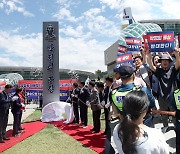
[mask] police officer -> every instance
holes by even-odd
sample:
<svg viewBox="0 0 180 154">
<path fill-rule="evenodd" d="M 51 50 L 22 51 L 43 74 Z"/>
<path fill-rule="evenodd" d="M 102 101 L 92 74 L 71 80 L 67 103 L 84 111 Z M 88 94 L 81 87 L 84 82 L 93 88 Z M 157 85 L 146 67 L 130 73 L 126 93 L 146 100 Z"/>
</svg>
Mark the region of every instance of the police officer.
<svg viewBox="0 0 180 154">
<path fill-rule="evenodd" d="M 11 91 L 12 86 L 8 84 L 5 86 L 5 90 L 0 93 L 0 143 L 4 143 L 5 141 L 3 140 L 10 140 L 8 139 L 10 138 L 6 137 L 5 132 L 6 134 L 6 129 L 8 121 L 9 109 L 10 105 L 10 101 L 9 94 Z"/>
<path fill-rule="evenodd" d="M 135 90 L 139 90 L 137 89 L 144 91 L 148 96 L 150 103 L 149 109 L 155 107 L 155 100 L 153 96 L 149 90 L 145 87 L 141 87 L 135 86 L 134 82 L 135 74 L 135 69 L 131 66 L 129 64 L 125 64 L 123 65 L 117 69 L 113 70 L 118 73 L 119 73 L 120 77 L 122 81 L 122 85 L 112 91 L 111 95 L 112 101 L 113 110 L 117 115 L 118 113 L 121 119 L 122 114 L 122 110 L 123 106 L 122 101 L 128 92 Z M 152 116 L 149 111 L 149 113 L 146 116 L 144 121 L 144 125 L 145 124 L 150 127 L 154 127 L 152 120 L 153 117 Z"/>
<path fill-rule="evenodd" d="M 176 152 L 177 154 L 180 153 L 180 85 L 178 85 L 178 89 L 176 90 L 172 93 L 171 93 L 170 97 L 170 101 L 173 108 L 175 109 L 176 113 L 175 115 L 176 119 L 176 130 L 175 128 L 176 134 Z M 180 80 L 178 81 L 179 83 L 180 81 Z"/>
</svg>

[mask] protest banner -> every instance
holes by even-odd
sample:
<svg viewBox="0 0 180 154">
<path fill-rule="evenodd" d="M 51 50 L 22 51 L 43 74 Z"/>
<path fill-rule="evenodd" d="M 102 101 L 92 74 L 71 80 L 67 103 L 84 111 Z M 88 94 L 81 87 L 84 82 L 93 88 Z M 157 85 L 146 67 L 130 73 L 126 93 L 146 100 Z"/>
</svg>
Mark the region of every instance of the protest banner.
<svg viewBox="0 0 180 154">
<path fill-rule="evenodd" d="M 123 54 L 127 52 L 127 47 L 122 45 L 119 45 L 118 48 L 118 55 L 121 54 Z"/>
<path fill-rule="evenodd" d="M 146 51 L 149 50 L 148 42 L 148 38 L 147 35 L 143 35 L 144 44 L 144 48 Z"/>
<path fill-rule="evenodd" d="M 42 96 L 43 84 L 42 80 L 19 80 L 18 82 L 18 86 L 22 88 L 25 88 L 26 92 L 26 96 L 28 100 L 42 100 Z M 71 91 L 72 90 L 72 86 L 74 82 L 78 83 L 78 80 L 74 79 L 70 79 L 66 80 L 59 80 L 59 84 L 60 98 L 61 101 L 65 101 L 68 97 L 69 95 L 69 91 Z"/>
<path fill-rule="evenodd" d="M 174 32 L 169 31 L 165 31 L 163 32 L 149 32 L 147 33 L 148 45 L 151 52 L 173 52 L 174 50 Z"/>
<path fill-rule="evenodd" d="M 125 41 L 127 45 L 128 51 L 135 52 L 133 51 L 137 52 L 140 52 L 140 48 L 142 45 L 142 40 L 140 38 L 130 37 L 125 37 Z"/>
<path fill-rule="evenodd" d="M 132 55 L 130 54 L 121 54 L 121 56 L 120 54 L 116 60 L 116 68 L 118 68 L 123 65 L 125 64 L 129 64 L 133 66 L 133 62 Z"/>
<path fill-rule="evenodd" d="M 7 82 L 3 81 L 1 82 L 0 83 L 0 92 L 2 92 L 4 90 L 6 83 Z"/>
<path fill-rule="evenodd" d="M 179 33 L 177 38 L 178 40 L 178 46 L 180 49 L 180 34 Z"/>
</svg>

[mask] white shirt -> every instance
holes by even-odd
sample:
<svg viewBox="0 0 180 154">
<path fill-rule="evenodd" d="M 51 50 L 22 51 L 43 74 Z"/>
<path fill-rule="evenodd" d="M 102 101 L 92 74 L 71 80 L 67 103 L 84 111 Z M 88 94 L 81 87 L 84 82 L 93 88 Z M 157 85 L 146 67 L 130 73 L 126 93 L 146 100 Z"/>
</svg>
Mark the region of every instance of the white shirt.
<svg viewBox="0 0 180 154">
<path fill-rule="evenodd" d="M 159 130 L 155 128 L 145 127 L 147 128 L 143 129 L 148 135 L 145 137 L 139 137 L 139 138 L 136 143 L 136 149 L 138 154 L 169 154 L 168 144 L 165 142 L 165 138 L 162 132 Z M 122 145 L 121 141 L 118 136 L 118 132 L 119 124 L 117 124 L 114 129 L 113 133 L 113 137 L 115 144 L 119 154 L 124 154 L 123 150 L 122 149 Z"/>
</svg>

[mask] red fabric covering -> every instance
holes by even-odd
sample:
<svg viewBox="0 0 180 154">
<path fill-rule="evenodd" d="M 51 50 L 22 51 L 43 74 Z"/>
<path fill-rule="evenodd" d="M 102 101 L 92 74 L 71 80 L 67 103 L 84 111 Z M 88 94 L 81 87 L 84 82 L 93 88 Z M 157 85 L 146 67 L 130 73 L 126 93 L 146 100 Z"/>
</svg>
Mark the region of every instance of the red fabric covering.
<svg viewBox="0 0 180 154">
<path fill-rule="evenodd" d="M 7 137 L 10 137 L 10 140 L 5 141 L 5 143 L 0 143 L 0 152 L 2 152 L 15 145 L 27 138 L 38 132 L 48 125 L 47 123 L 43 123 L 38 121 L 39 122 L 34 122 L 23 124 L 22 127 L 25 128 L 25 132 L 21 134 L 19 135 L 21 136 L 16 137 L 12 137 L 12 130 L 9 130 L 6 134 Z"/>
<path fill-rule="evenodd" d="M 52 124 L 63 131 L 67 134 L 71 136 L 75 139 L 80 142 L 84 145 L 90 148 L 100 154 L 103 154 L 104 152 L 105 140 L 105 136 L 101 134 L 102 132 L 102 131 L 96 134 L 94 134 L 89 130 L 92 129 L 92 126 L 88 126 L 88 128 L 83 128 L 73 124 L 68 124 L 70 125 L 63 124 L 63 121 L 58 121 L 60 122 L 53 122 Z"/>
</svg>

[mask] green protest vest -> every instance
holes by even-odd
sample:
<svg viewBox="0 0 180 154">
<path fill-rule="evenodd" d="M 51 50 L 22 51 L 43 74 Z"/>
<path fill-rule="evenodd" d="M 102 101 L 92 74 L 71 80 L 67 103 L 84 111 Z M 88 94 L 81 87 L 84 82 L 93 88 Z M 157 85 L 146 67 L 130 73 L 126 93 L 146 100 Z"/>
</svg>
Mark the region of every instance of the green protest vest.
<svg viewBox="0 0 180 154">
<path fill-rule="evenodd" d="M 126 95 L 127 94 L 132 91 L 135 90 L 140 90 L 140 87 L 132 87 L 134 88 L 128 91 L 119 91 L 116 89 L 112 91 L 112 98 L 114 105 L 118 108 L 120 112 L 122 112 L 123 104 L 124 103 L 122 103 L 124 98 Z"/>
<path fill-rule="evenodd" d="M 174 96 L 176 104 L 177 109 L 180 110 L 180 89 L 178 89 L 174 91 Z"/>
</svg>

